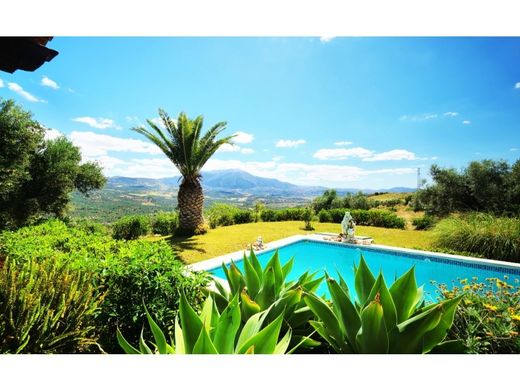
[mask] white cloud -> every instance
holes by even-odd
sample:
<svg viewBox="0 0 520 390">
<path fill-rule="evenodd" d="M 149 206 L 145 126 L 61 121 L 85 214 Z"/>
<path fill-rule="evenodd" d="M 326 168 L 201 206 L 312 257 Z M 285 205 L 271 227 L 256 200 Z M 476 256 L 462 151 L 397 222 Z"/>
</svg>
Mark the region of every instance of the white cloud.
<svg viewBox="0 0 520 390">
<path fill-rule="evenodd" d="M 415 160 L 419 159 L 414 153 L 403 149 L 395 149 L 390 151 L 379 153 L 374 154 L 369 157 L 363 158 L 363 161 L 384 161 L 407 160 Z"/>
<path fill-rule="evenodd" d="M 337 37 L 333 36 L 331 36 L 325 35 L 320 37 L 320 41 L 324 43 L 330 42 L 333 39 Z"/>
<path fill-rule="evenodd" d="M 241 150 L 240 146 L 233 144 L 224 144 L 219 147 L 218 152 L 237 152 Z"/>
<path fill-rule="evenodd" d="M 121 129 L 121 127 L 117 125 L 116 125 L 114 120 L 100 117 L 101 118 L 97 118 L 86 116 L 82 117 L 72 118 L 73 121 L 87 124 L 93 128 L 102 129 L 112 128 L 117 129 Z"/>
<path fill-rule="evenodd" d="M 376 153 L 373 151 L 360 147 L 354 148 L 319 149 L 312 157 L 322 160 L 344 160 L 350 158 L 357 158 L 367 162 L 378 161 L 416 160 L 425 160 L 428 158 L 420 158 L 415 155 L 415 153 L 402 149 L 396 149 L 380 153 Z"/>
<path fill-rule="evenodd" d="M 127 122 L 132 123 L 139 123 L 140 121 L 139 117 L 135 116 L 126 116 L 125 119 Z"/>
<path fill-rule="evenodd" d="M 19 84 L 11 82 L 12 83 L 8 83 L 8 88 L 12 91 L 18 94 L 23 97 L 27 100 L 33 102 L 45 102 L 44 100 L 40 99 L 39 98 L 24 90 Z"/>
<path fill-rule="evenodd" d="M 324 164 L 286 163 L 281 163 L 273 160 L 269 161 L 256 161 L 224 160 L 211 158 L 203 168 L 203 172 L 227 169 L 240 169 L 257 176 L 276 179 L 302 185 L 318 185 L 336 187 L 360 186 L 360 180 L 364 186 L 371 185 L 377 187 L 382 185 L 380 181 L 397 176 L 400 177 L 408 175 L 406 179 L 398 179 L 399 184 L 406 180 L 410 183 L 415 183 L 416 168 L 375 169 L 373 170 L 363 169 L 359 167 Z M 104 168 L 105 174 L 112 176 L 142 177 L 155 178 L 178 176 L 179 172 L 168 158 L 135 158 L 127 161 L 104 155 L 86 158 L 87 161 L 97 160 Z"/>
<path fill-rule="evenodd" d="M 275 161 L 259 162 L 245 162 L 237 160 L 226 160 L 210 159 L 203 170 L 208 171 L 226 169 L 241 169 L 254 175 L 276 179 L 302 185 L 313 185 L 348 186 L 364 178 L 380 175 L 413 175 L 417 172 L 415 168 L 406 168 L 384 169 L 368 170 L 353 166 L 347 166 L 323 164 L 289 163 L 280 163 Z M 413 182 L 414 175 L 410 180 Z"/>
<path fill-rule="evenodd" d="M 253 154 L 254 150 L 250 148 L 243 148 L 238 145 L 234 144 L 222 144 L 218 150 L 218 152 L 239 152 L 243 154 Z"/>
<path fill-rule="evenodd" d="M 98 134 L 91 132 L 85 132 L 73 131 L 70 136 L 70 138 L 75 145 L 81 148 L 82 155 L 87 158 L 92 158 L 107 155 L 109 151 L 122 152 L 147 153 L 157 155 L 163 152 L 154 144 L 135 139 L 115 137 L 103 134 Z"/>
<path fill-rule="evenodd" d="M 275 146 L 279 148 L 293 148 L 306 143 L 306 141 L 302 139 L 298 140 L 280 140 L 276 142 Z"/>
<path fill-rule="evenodd" d="M 465 125 L 467 125 L 471 124 L 471 121 L 469 120 L 464 120 L 462 123 Z"/>
<path fill-rule="evenodd" d="M 246 144 L 251 143 L 254 139 L 254 135 L 239 131 L 240 132 L 233 133 L 234 137 L 232 140 L 233 142 L 242 144 Z"/>
<path fill-rule="evenodd" d="M 517 148 L 510 148 L 510 151 L 513 152 L 520 150 Z"/>
<path fill-rule="evenodd" d="M 520 82 L 517 82 L 515 85 L 515 89 L 520 89 Z"/>
<path fill-rule="evenodd" d="M 429 113 L 425 114 L 405 115 L 403 115 L 400 118 L 401 121 L 424 121 L 431 120 L 439 118 L 440 115 L 436 113 Z M 450 111 L 443 113 L 442 116 L 447 117 L 455 117 L 459 115 L 459 113 L 454 111 Z"/>
<path fill-rule="evenodd" d="M 0 79 L 0 88 L 4 87 L 4 83 L 2 79 Z"/>
<path fill-rule="evenodd" d="M 57 138 L 64 135 L 61 132 L 56 129 L 51 128 L 47 128 L 45 133 L 44 138 L 47 141 L 53 140 Z"/>
<path fill-rule="evenodd" d="M 338 141 L 333 143 L 335 144 L 333 145 L 340 146 L 345 146 L 350 145 L 353 143 L 349 141 Z"/>
<path fill-rule="evenodd" d="M 322 160 L 343 160 L 351 157 L 358 158 L 365 158 L 369 157 L 373 155 L 373 151 L 360 147 L 350 148 L 320 149 L 314 153 L 313 157 Z"/>
<path fill-rule="evenodd" d="M 59 85 L 54 81 L 46 76 L 44 76 L 41 81 L 41 85 L 49 87 L 56 90 L 59 89 Z"/>
<path fill-rule="evenodd" d="M 424 121 L 434 119 L 438 117 L 438 114 L 433 113 L 429 113 L 427 114 L 407 115 L 402 115 L 399 120 L 406 121 L 404 120 L 415 121 Z"/>
</svg>

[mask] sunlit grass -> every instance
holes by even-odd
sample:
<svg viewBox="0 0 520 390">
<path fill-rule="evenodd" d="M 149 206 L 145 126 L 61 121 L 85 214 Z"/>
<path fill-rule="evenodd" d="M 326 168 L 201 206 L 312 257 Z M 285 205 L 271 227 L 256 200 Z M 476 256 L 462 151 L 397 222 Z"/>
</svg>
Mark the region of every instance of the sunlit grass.
<svg viewBox="0 0 520 390">
<path fill-rule="evenodd" d="M 187 263 L 192 263 L 244 249 L 260 235 L 266 243 L 298 234 L 306 234 L 310 232 L 303 230 L 304 222 L 298 221 L 287 221 L 285 222 L 263 222 L 220 227 L 210 230 L 207 234 L 188 238 L 170 237 L 147 237 L 143 239 L 154 241 L 165 239 L 169 240 L 181 259 Z M 358 226 L 356 230 L 356 235 L 367 235 L 372 237 L 377 244 L 419 249 L 429 249 L 431 242 L 431 231 L 420 231 Z M 322 223 L 314 222 L 315 231 L 312 233 L 322 232 L 339 233 L 341 229 L 340 225 L 335 223 Z"/>
</svg>

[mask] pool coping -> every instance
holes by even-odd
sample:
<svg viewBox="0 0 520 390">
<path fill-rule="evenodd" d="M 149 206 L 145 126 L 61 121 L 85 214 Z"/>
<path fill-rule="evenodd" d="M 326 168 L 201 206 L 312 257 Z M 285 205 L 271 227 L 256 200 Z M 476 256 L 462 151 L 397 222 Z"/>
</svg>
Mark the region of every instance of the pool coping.
<svg viewBox="0 0 520 390">
<path fill-rule="evenodd" d="M 305 240 L 333 245 L 344 246 L 368 250 L 379 250 L 395 252 L 418 256 L 431 257 L 439 259 L 445 259 L 469 263 L 520 270 L 520 264 L 497 260 L 487 259 L 428 251 L 399 247 L 390 246 L 377 244 L 365 245 L 328 241 L 323 238 L 327 236 L 337 236 L 337 233 L 325 233 L 300 234 L 273 241 L 266 244 L 267 248 L 254 253 L 258 255 L 267 252 L 292 244 L 296 242 Z M 228 265 L 232 261 L 240 261 L 243 257 L 244 253 L 248 254 L 248 250 L 244 249 L 188 265 L 188 268 L 193 271 L 211 270 L 220 267 L 223 263 Z M 220 282 L 223 279 L 218 278 Z"/>
</svg>

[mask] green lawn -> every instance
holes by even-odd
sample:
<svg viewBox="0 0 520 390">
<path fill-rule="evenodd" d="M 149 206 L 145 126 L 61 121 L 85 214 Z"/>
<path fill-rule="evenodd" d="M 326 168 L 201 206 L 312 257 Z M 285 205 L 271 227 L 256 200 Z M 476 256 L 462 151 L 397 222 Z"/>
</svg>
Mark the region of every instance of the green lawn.
<svg viewBox="0 0 520 390">
<path fill-rule="evenodd" d="M 284 222 L 264 222 L 227 226 L 210 230 L 207 234 L 188 238 L 168 237 L 145 237 L 148 241 L 169 240 L 181 259 L 187 263 L 192 263 L 211 258 L 246 248 L 247 244 L 253 243 L 260 234 L 265 243 L 298 234 L 305 234 L 310 233 L 303 230 L 304 223 L 300 221 L 288 221 Z M 355 235 L 368 235 L 375 239 L 373 243 L 419 249 L 429 249 L 431 241 L 431 233 L 427 231 L 404 230 L 373 227 L 357 226 Z M 339 233 L 341 229 L 339 224 L 333 223 L 322 223 L 314 222 L 315 232 L 324 232 Z"/>
</svg>

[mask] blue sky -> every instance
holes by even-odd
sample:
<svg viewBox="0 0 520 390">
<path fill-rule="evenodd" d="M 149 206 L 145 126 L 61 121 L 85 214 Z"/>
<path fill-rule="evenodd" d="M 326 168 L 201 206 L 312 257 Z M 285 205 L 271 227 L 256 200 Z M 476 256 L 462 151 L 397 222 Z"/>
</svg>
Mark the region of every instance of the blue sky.
<svg viewBox="0 0 520 390">
<path fill-rule="evenodd" d="M 84 160 L 99 160 L 108 176 L 163 177 L 178 174 L 172 164 L 142 136 L 129 129 L 157 116 L 159 106 L 174 116 L 184 110 L 189 116 L 204 115 L 206 127 L 221 120 L 229 122 L 225 134 L 239 133 L 236 145 L 217 152 L 207 165 L 208 170 L 238 168 L 260 176 L 271 177 L 299 184 L 362 188 L 415 187 L 417 166 L 425 174 L 432 163 L 447 167 L 461 168 L 472 160 L 488 158 L 515 161 L 520 157 L 520 38 L 171 38 L 56 38 L 48 44 L 61 54 L 35 72 L 0 73 L 0 96 L 13 99 L 34 113 L 36 119 L 51 129 L 49 136 L 64 134 L 82 149 Z"/>
</svg>

